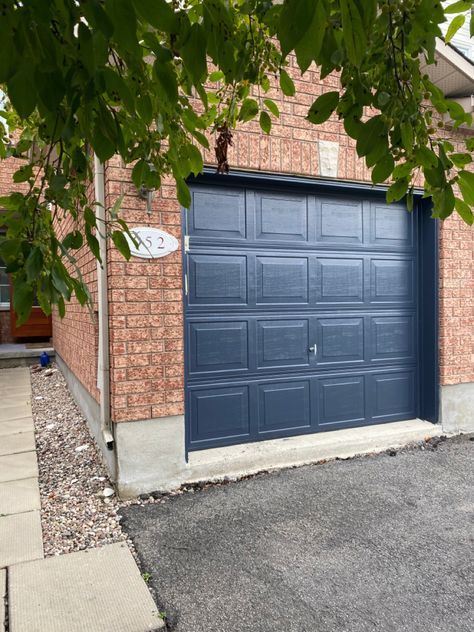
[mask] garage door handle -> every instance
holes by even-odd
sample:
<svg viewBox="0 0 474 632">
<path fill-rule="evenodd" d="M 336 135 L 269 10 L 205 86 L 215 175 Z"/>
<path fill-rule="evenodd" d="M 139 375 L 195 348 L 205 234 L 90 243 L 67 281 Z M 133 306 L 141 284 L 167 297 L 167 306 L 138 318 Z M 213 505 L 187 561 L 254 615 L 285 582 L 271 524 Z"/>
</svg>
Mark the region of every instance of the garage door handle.
<svg viewBox="0 0 474 632">
<path fill-rule="evenodd" d="M 317 355 L 317 345 L 315 344 L 309 348 L 309 352 L 314 353 L 315 358 Z"/>
</svg>

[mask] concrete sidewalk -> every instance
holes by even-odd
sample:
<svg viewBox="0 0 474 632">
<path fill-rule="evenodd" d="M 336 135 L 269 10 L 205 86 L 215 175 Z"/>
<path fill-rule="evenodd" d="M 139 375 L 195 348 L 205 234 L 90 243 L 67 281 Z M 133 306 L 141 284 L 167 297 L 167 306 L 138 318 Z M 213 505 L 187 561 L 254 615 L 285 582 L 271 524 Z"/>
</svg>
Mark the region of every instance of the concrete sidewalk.
<svg viewBox="0 0 474 632">
<path fill-rule="evenodd" d="M 31 403 L 31 388 L 29 370 L 25 368 L 0 369 L 0 632 L 4 630 L 6 618 L 5 603 L 8 603 L 8 632 L 84 632 L 148 632 L 164 628 L 164 623 L 128 547 L 123 543 L 107 545 L 100 548 L 44 559 L 40 511 L 40 497 Z"/>
</svg>

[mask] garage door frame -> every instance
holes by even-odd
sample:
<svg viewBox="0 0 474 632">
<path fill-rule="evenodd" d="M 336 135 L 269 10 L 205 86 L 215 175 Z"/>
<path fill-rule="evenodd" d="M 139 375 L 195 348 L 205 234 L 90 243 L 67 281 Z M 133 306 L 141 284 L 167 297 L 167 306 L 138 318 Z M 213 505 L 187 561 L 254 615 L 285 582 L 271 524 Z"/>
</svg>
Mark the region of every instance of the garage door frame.
<svg viewBox="0 0 474 632">
<path fill-rule="evenodd" d="M 422 197 L 422 190 L 415 190 L 415 203 L 418 207 L 417 219 L 418 251 L 418 297 L 418 356 L 417 360 L 418 372 L 418 417 L 433 423 L 439 422 L 439 374 L 438 329 L 438 244 L 439 222 L 431 217 L 431 201 Z M 383 197 L 388 187 L 350 181 L 336 181 L 260 172 L 235 171 L 228 175 L 218 175 L 213 168 L 205 168 L 204 173 L 198 177 L 189 179 L 190 186 L 197 185 L 227 187 L 249 187 L 288 191 L 293 187 L 297 193 L 303 192 L 318 195 L 344 193 L 362 194 L 370 198 Z M 185 317 L 183 326 L 185 366 L 185 442 L 186 452 L 202 448 L 190 445 L 190 417 L 188 401 L 188 389 L 187 360 L 189 352 L 189 344 Z M 183 237 L 183 297 L 185 314 L 186 316 L 186 247 L 186 212 L 183 208 L 182 215 Z M 246 439 L 245 443 L 263 440 L 259 439 Z M 202 449 L 210 447 L 203 444 Z M 222 444 L 216 443 L 215 448 Z"/>
</svg>

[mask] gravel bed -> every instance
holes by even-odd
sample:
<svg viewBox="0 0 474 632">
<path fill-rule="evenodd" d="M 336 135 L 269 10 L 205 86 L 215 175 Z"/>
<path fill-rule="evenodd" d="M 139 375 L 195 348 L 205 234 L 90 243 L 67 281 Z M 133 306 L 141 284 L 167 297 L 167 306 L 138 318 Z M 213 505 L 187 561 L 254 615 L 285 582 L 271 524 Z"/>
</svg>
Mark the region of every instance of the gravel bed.
<svg viewBox="0 0 474 632">
<path fill-rule="evenodd" d="M 39 480 L 44 551 L 45 556 L 59 555 L 125 540 L 137 560 L 132 542 L 120 525 L 120 508 L 127 506 L 164 503 L 171 497 L 188 492 L 194 492 L 196 488 L 205 488 L 210 485 L 187 486 L 168 494 L 155 493 L 142 495 L 136 499 L 122 501 L 116 497 L 100 452 L 90 434 L 86 421 L 71 395 L 62 373 L 54 363 L 47 369 L 31 368 L 32 406 L 39 472 Z"/>
<path fill-rule="evenodd" d="M 41 515 L 45 556 L 57 555 L 82 550 L 104 544 L 127 540 L 127 536 L 121 529 L 117 513 L 120 503 L 115 496 L 105 497 L 103 492 L 112 494 L 112 485 L 107 476 L 106 468 L 91 436 L 83 416 L 72 398 L 62 374 L 54 365 L 48 370 L 31 370 L 32 404 L 39 470 L 39 482 L 41 501 Z"/>
</svg>

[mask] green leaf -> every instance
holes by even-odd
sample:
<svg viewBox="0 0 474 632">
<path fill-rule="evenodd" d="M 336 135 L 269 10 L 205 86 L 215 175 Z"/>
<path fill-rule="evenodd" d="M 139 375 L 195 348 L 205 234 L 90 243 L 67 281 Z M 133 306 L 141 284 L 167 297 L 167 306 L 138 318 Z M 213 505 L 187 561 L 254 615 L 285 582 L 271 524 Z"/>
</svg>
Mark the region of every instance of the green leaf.
<svg viewBox="0 0 474 632">
<path fill-rule="evenodd" d="M 32 309 L 33 301 L 33 291 L 30 285 L 26 283 L 25 279 L 16 277 L 14 282 L 13 301 L 13 306 L 18 318 L 17 319 L 17 325 L 22 325 L 27 321 Z"/>
<path fill-rule="evenodd" d="M 392 173 L 394 169 L 395 165 L 393 158 L 389 153 L 378 162 L 377 162 L 372 172 L 372 181 L 374 184 L 384 182 Z"/>
<path fill-rule="evenodd" d="M 60 294 L 68 300 L 70 299 L 71 295 L 71 291 L 69 286 L 66 280 L 68 277 L 67 272 L 62 264 L 56 261 L 52 268 L 51 272 L 53 285 Z"/>
<path fill-rule="evenodd" d="M 15 183 L 19 183 L 27 181 L 33 177 L 33 170 L 31 165 L 24 165 L 13 174 L 13 180 Z"/>
<path fill-rule="evenodd" d="M 209 81 L 214 82 L 218 82 L 223 80 L 224 78 L 224 74 L 222 71 L 218 70 L 216 71 L 214 71 L 209 74 Z"/>
<path fill-rule="evenodd" d="M 177 177 L 176 180 L 177 194 L 178 200 L 182 207 L 186 209 L 190 208 L 191 204 L 191 195 L 188 187 L 184 179 Z"/>
<path fill-rule="evenodd" d="M 96 225 L 96 216 L 93 210 L 89 207 L 85 207 L 84 212 L 84 219 L 87 227 L 95 227 Z"/>
<path fill-rule="evenodd" d="M 324 122 L 329 118 L 336 108 L 339 102 L 339 98 L 340 96 L 338 91 L 330 91 L 322 94 L 315 100 L 310 109 L 307 116 L 307 120 L 314 124 L 319 124 Z"/>
<path fill-rule="evenodd" d="M 472 162 L 472 156 L 467 153 L 449 153 L 449 158 L 453 163 L 457 167 L 461 169 L 468 164 Z"/>
<path fill-rule="evenodd" d="M 278 118 L 280 115 L 279 109 L 277 105 L 273 100 L 269 99 L 264 99 L 263 102 L 264 104 L 267 108 L 274 116 Z"/>
<path fill-rule="evenodd" d="M 380 116 L 375 116 L 363 124 L 363 127 L 358 138 L 356 146 L 357 153 L 360 157 L 368 155 L 374 148 L 382 144 L 387 144 L 387 132 L 386 127 Z"/>
<path fill-rule="evenodd" d="M 208 139 L 200 132 L 197 130 L 193 130 L 195 131 L 191 131 L 191 133 L 196 140 L 200 143 L 200 145 L 207 149 L 209 149 L 210 148 Z"/>
<path fill-rule="evenodd" d="M 470 206 L 474 206 L 474 173 L 469 172 L 464 170 L 459 172 L 459 176 L 458 183 L 464 198 L 465 202 Z"/>
<path fill-rule="evenodd" d="M 311 21 L 309 27 L 304 35 L 295 45 L 295 51 L 299 67 L 303 73 L 308 69 L 312 61 L 319 59 L 326 30 L 327 16 L 326 7 L 324 2 L 318 1 Z M 310 17 L 305 18 L 309 21 Z"/>
<path fill-rule="evenodd" d="M 412 124 L 408 122 L 404 122 L 400 124 L 400 129 L 403 147 L 408 151 L 411 152 L 413 148 L 414 136 Z"/>
<path fill-rule="evenodd" d="M 161 96 L 165 96 L 171 104 L 177 103 L 178 95 L 177 78 L 172 64 L 155 61 L 153 68 L 154 73 L 162 92 Z"/>
<path fill-rule="evenodd" d="M 257 114 L 259 110 L 258 102 L 254 99 L 248 98 L 244 100 L 239 113 L 239 117 L 238 117 L 240 121 L 245 122 L 252 120 Z"/>
<path fill-rule="evenodd" d="M 95 235 L 93 235 L 91 231 L 86 227 L 85 233 L 86 235 L 86 240 L 89 247 L 92 253 L 97 260 L 101 263 L 100 251 L 100 247 L 99 242 Z"/>
<path fill-rule="evenodd" d="M 143 121 L 147 126 L 151 123 L 153 116 L 153 106 L 149 95 L 145 93 L 145 94 L 138 96 L 136 103 L 136 108 L 138 113 L 143 120 Z"/>
<path fill-rule="evenodd" d="M 112 231 L 111 237 L 114 244 L 121 254 L 128 260 L 129 260 L 131 256 L 129 244 L 123 232 L 119 230 Z"/>
<path fill-rule="evenodd" d="M 409 183 L 408 179 L 404 178 L 404 179 L 399 180 L 392 184 L 387 191 L 386 195 L 386 199 L 388 203 L 392 203 L 394 201 L 398 201 L 402 199 L 406 194 L 408 189 Z"/>
<path fill-rule="evenodd" d="M 360 66 L 362 60 L 367 48 L 367 36 L 357 4 L 354 0 L 340 0 L 343 35 L 343 40 L 346 47 L 347 55 L 350 62 L 356 66 Z"/>
<path fill-rule="evenodd" d="M 432 195 L 434 205 L 433 214 L 441 219 L 445 219 L 451 215 L 455 207 L 455 199 L 452 186 L 448 184 L 439 191 L 434 191 Z"/>
<path fill-rule="evenodd" d="M 62 242 L 63 247 L 68 250 L 71 249 L 76 250 L 82 247 L 83 243 L 83 237 L 81 232 L 77 230 L 68 233 Z"/>
<path fill-rule="evenodd" d="M 403 178 L 404 178 L 410 175 L 413 169 L 413 165 L 409 162 L 405 162 L 398 165 L 394 168 L 393 173 L 393 178 L 397 180 Z"/>
<path fill-rule="evenodd" d="M 449 43 L 455 35 L 460 28 L 464 25 L 465 21 L 465 15 L 457 15 L 451 22 L 448 28 L 444 39 L 446 43 Z"/>
<path fill-rule="evenodd" d="M 281 11 L 278 29 L 278 34 L 283 56 L 288 55 L 302 39 L 309 28 L 311 24 L 317 3 L 313 0 L 286 0 Z"/>
<path fill-rule="evenodd" d="M 139 46 L 137 36 L 137 30 L 136 15 L 133 4 L 128 0 L 106 0 L 105 5 L 106 11 L 112 22 L 114 27 L 113 38 L 117 43 L 122 51 L 126 53 L 131 52 L 135 53 L 139 50 Z"/>
<path fill-rule="evenodd" d="M 38 277 L 43 268 L 43 255 L 41 249 L 36 245 L 31 251 L 26 261 L 25 268 L 26 273 L 28 282 L 32 282 Z"/>
<path fill-rule="evenodd" d="M 17 73 L 7 82 L 8 94 L 9 98 L 18 114 L 23 119 L 27 118 L 33 111 L 36 105 L 36 91 L 32 89 L 33 80 L 32 69 L 29 64 L 21 67 Z"/>
<path fill-rule="evenodd" d="M 455 208 L 458 214 L 460 215 L 464 222 L 471 226 L 473 224 L 474 218 L 472 211 L 468 204 L 462 200 L 456 197 L 455 202 Z"/>
<path fill-rule="evenodd" d="M 415 157 L 421 166 L 425 168 L 432 169 L 436 167 L 438 163 L 438 158 L 432 150 L 425 146 L 422 146 L 417 149 L 415 153 Z"/>
<path fill-rule="evenodd" d="M 65 302 L 62 296 L 58 296 L 60 297 L 57 300 L 57 306 L 59 315 L 61 319 L 64 318 L 65 314 Z"/>
<path fill-rule="evenodd" d="M 179 27 L 176 13 L 172 10 L 172 5 L 164 0 L 132 0 L 137 12 L 144 21 L 154 27 L 167 33 L 176 33 Z"/>
<path fill-rule="evenodd" d="M 181 54 L 186 68 L 194 84 L 200 84 L 207 74 L 206 47 L 206 36 L 203 27 L 198 24 L 193 24 L 185 41 L 181 48 Z"/>
<path fill-rule="evenodd" d="M 114 143 L 107 137 L 103 134 L 99 126 L 96 126 L 94 129 L 93 134 L 91 138 L 91 143 L 94 150 L 100 161 L 104 162 L 110 159 L 116 152 L 116 147 Z"/>
<path fill-rule="evenodd" d="M 293 81 L 285 70 L 281 68 L 280 72 L 280 76 L 279 81 L 281 90 L 285 96 L 295 96 L 296 89 Z"/>
<path fill-rule="evenodd" d="M 270 133 L 272 124 L 271 119 L 269 115 L 266 111 L 261 111 L 259 121 L 261 129 L 267 134 L 269 134 Z"/>
<path fill-rule="evenodd" d="M 445 7 L 444 11 L 446 14 L 457 13 L 465 12 L 471 9 L 473 3 L 463 0 L 459 0 L 455 2 L 447 7 Z"/>
<path fill-rule="evenodd" d="M 203 168 L 203 160 L 202 155 L 198 148 L 194 145 L 188 144 L 186 153 L 189 160 L 191 171 L 195 176 L 202 172 Z"/>
<path fill-rule="evenodd" d="M 143 159 L 137 161 L 132 170 L 131 178 L 134 185 L 138 190 L 142 186 L 149 169 L 148 163 Z"/>
</svg>

